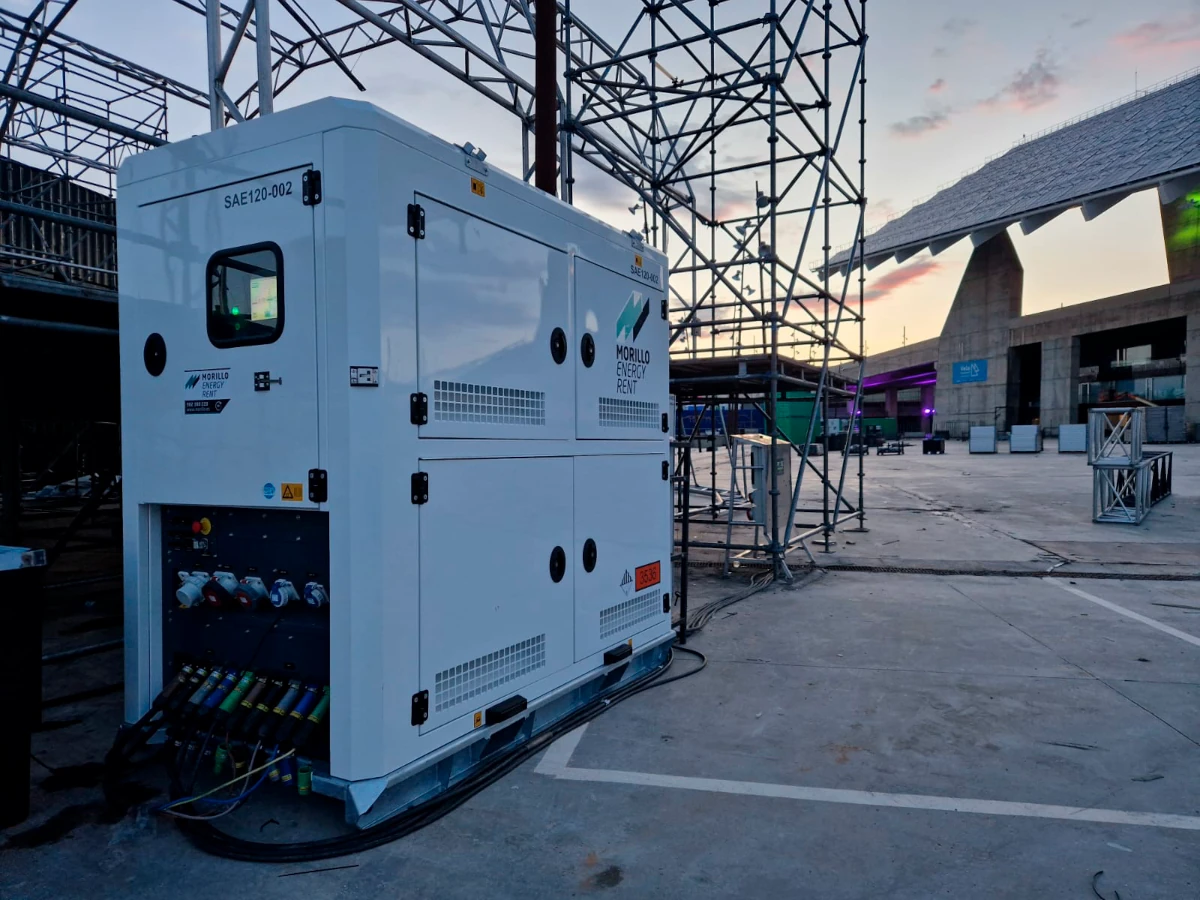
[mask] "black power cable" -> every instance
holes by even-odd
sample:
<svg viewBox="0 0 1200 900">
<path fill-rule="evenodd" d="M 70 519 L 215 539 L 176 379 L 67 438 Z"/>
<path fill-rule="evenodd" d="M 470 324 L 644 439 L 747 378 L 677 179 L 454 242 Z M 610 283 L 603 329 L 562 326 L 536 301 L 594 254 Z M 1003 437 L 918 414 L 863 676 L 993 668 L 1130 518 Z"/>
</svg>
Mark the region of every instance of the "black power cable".
<svg viewBox="0 0 1200 900">
<path fill-rule="evenodd" d="M 608 695 L 596 699 L 510 751 L 440 795 L 381 823 L 350 834 L 310 841 L 282 843 L 252 841 L 232 836 L 209 823 L 187 820 L 179 823 L 181 829 L 194 845 L 205 852 L 225 858 L 256 862 L 285 863 L 309 862 L 362 852 L 409 835 L 446 815 L 538 753 L 559 737 L 589 721 L 613 705 L 638 693 L 698 673 L 708 662 L 702 653 L 691 648 L 675 646 L 663 666 Z M 662 678 L 673 662 L 675 649 L 700 659 L 700 666 L 667 678 Z M 173 775 L 173 795 L 180 787 L 176 771 Z"/>
</svg>

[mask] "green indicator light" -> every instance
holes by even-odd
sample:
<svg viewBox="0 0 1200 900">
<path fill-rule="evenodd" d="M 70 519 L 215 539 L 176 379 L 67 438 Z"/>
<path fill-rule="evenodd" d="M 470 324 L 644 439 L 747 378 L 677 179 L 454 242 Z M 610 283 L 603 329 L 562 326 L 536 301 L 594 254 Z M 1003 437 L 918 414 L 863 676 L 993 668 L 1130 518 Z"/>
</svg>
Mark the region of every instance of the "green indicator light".
<svg viewBox="0 0 1200 900">
<path fill-rule="evenodd" d="M 236 307 L 232 307 L 231 312 L 232 315 L 236 316 L 240 314 L 240 308 L 235 306 Z"/>
</svg>

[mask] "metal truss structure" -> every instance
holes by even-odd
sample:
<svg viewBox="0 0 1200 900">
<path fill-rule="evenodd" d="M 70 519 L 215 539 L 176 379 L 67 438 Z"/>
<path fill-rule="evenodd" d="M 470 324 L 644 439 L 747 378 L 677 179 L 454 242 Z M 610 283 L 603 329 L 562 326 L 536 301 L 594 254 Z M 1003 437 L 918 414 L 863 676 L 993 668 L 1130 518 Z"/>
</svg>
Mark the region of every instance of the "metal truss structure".
<svg viewBox="0 0 1200 900">
<path fill-rule="evenodd" d="M 608 176 L 628 199 L 640 239 L 665 251 L 671 260 L 672 384 L 679 402 L 703 410 L 754 407 L 761 411 L 764 432 L 793 446 L 799 459 L 792 503 L 777 502 L 764 541 L 744 544 L 786 577 L 785 554 L 854 520 L 863 527 L 861 456 L 855 503 L 846 484 L 849 456 L 809 458 L 809 448 L 826 433 L 832 403 L 854 427 L 863 354 L 861 253 L 864 237 L 866 0 L 614 0 L 606 18 L 629 11 L 621 32 L 604 34 L 586 21 L 593 8 L 583 0 L 243 0 L 232 6 L 201 0 L 172 0 L 206 18 L 209 81 L 201 91 L 62 35 L 57 26 L 78 0 L 42 0 L 30 16 L 3 18 L 11 57 L 0 92 L 8 101 L 0 146 L 40 149 L 55 173 L 109 181 L 122 154 L 166 140 L 166 101 L 180 100 L 209 108 L 213 128 L 270 112 L 276 98 L 310 70 L 338 70 L 355 88 L 366 89 L 353 71 L 359 57 L 401 45 L 515 116 L 521 125 L 524 178 L 535 172 L 537 11 L 557 12 L 558 191 L 570 203 L 587 166 Z M 820 492 L 820 522 L 801 528 L 795 509 L 814 479 Z M 255 45 L 254 77 L 240 90 L 234 85 L 238 48 Z M 780 427 L 780 402 L 801 402 L 806 414 L 788 431 Z M 852 266 L 830 266 L 832 250 L 849 244 Z"/>
<path fill-rule="evenodd" d="M 6 157 L 0 189 L 0 268 L 105 290 L 116 288 L 115 227 L 112 199 L 117 168 L 126 156 L 167 142 L 167 98 L 207 106 L 205 94 L 185 84 L 61 32 L 60 25 L 79 0 L 41 0 L 27 16 L 0 8 L 0 59 L 7 57 L 0 80 L 3 116 L 0 120 L 0 155 Z"/>
<path fill-rule="evenodd" d="M 1172 493 L 1173 453 L 1169 451 L 1145 451 L 1142 446 L 1145 433 L 1145 407 L 1128 408 L 1094 408 L 1090 410 L 1087 426 L 1088 463 L 1093 469 L 1093 521 L 1102 523 L 1141 524 L 1152 506 Z"/>
</svg>

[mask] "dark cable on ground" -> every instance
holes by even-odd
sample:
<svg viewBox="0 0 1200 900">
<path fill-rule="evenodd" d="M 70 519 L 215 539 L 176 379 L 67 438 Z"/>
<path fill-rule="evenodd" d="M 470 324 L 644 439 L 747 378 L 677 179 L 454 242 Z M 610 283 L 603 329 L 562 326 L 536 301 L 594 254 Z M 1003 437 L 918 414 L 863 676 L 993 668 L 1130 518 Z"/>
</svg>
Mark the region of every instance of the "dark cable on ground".
<svg viewBox="0 0 1200 900">
<path fill-rule="evenodd" d="M 246 861 L 289 863 L 316 861 L 361 852 L 396 840 L 423 828 L 452 811 L 547 747 L 561 736 L 587 722 L 620 701 L 654 687 L 694 674 L 704 668 L 706 661 L 703 654 L 690 648 L 674 647 L 666 664 L 659 669 L 578 710 L 435 798 L 374 826 L 350 834 L 311 841 L 287 843 L 258 842 L 235 837 L 205 822 L 182 821 L 180 827 L 196 847 L 218 856 Z M 661 679 L 673 662 L 675 650 L 681 650 L 700 659 L 702 665 L 668 679 Z"/>
<path fill-rule="evenodd" d="M 687 636 L 699 632 L 708 624 L 716 613 L 756 594 L 771 584 L 775 578 L 769 573 L 763 573 L 753 578 L 749 587 L 742 591 L 700 607 L 690 614 L 687 623 Z"/>
<path fill-rule="evenodd" d="M 212 855 L 246 861 L 280 863 L 312 862 L 361 852 L 403 838 L 442 818 L 543 750 L 560 737 L 581 726 L 615 704 L 644 691 L 695 675 L 707 666 L 707 656 L 693 648 L 674 645 L 663 666 L 572 713 L 523 744 L 504 753 L 467 778 L 432 799 L 373 826 L 348 834 L 301 842 L 267 842 L 236 837 L 206 821 L 209 816 L 178 816 L 179 827 L 194 845 Z M 188 696 L 195 685 L 182 678 L 174 687 L 175 703 L 166 689 L 142 720 L 119 734 L 107 761 L 111 771 L 118 772 L 167 720 L 167 710 L 180 708 L 179 698 Z M 689 634 L 702 630 L 716 613 L 766 588 L 773 579 L 768 575 L 755 577 L 748 589 L 699 608 L 683 626 Z M 181 808 L 180 802 L 195 803 L 205 796 L 191 797 L 192 785 L 184 788 L 182 777 L 199 736 L 182 741 L 171 765 L 171 813 Z M 235 797 L 209 801 L 230 806 L 223 814 L 235 811 L 262 782 L 261 778 L 251 789 L 243 790 Z M 678 651 L 697 659 L 698 665 L 666 677 Z M 199 750 L 193 778 L 214 731 L 210 728 Z"/>
<path fill-rule="evenodd" d="M 179 827 L 194 845 L 211 854 L 238 860 L 281 863 L 307 862 L 348 855 L 385 844 L 417 831 L 455 809 L 542 750 L 563 735 L 596 717 L 614 704 L 649 689 L 696 674 L 708 663 L 702 652 L 690 648 L 674 647 L 664 666 L 579 709 L 433 799 L 374 826 L 348 834 L 310 841 L 283 843 L 254 841 L 236 837 L 215 827 L 202 816 L 186 819 L 179 815 Z M 105 790 L 112 803 L 119 777 L 134 755 L 169 720 L 168 712 L 179 707 L 178 698 L 190 694 L 193 688 L 184 678 L 168 687 L 142 719 L 119 734 L 106 760 Z M 183 778 L 196 746 L 200 746 L 199 759 L 212 732 L 207 728 L 208 736 L 185 737 L 170 758 L 172 811 L 181 808 L 173 802 L 189 797 L 190 789 L 184 789 Z M 698 659 L 700 664 L 670 677 L 663 677 L 674 661 L 676 649 Z M 254 790 L 249 789 L 234 797 L 211 802 L 228 804 L 232 813 Z"/>
</svg>

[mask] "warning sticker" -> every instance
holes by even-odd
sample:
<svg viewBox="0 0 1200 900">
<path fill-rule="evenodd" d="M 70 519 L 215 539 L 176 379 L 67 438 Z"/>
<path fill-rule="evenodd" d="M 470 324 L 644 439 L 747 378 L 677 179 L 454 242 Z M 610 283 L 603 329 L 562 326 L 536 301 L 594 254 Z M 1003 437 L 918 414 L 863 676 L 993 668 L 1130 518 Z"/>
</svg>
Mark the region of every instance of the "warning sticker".
<svg viewBox="0 0 1200 900">
<path fill-rule="evenodd" d="M 230 368 L 224 368 L 185 370 L 184 396 L 185 402 L 184 414 L 220 414 L 229 402 Z"/>
<path fill-rule="evenodd" d="M 286 501 L 303 502 L 303 486 L 299 483 L 282 483 L 281 488 L 281 499 Z"/>
<path fill-rule="evenodd" d="M 638 567 L 635 571 L 635 590 L 640 591 L 660 583 L 661 579 L 661 567 L 660 562 L 656 562 Z"/>
<path fill-rule="evenodd" d="M 473 194 L 482 197 L 486 197 L 486 185 L 482 180 L 472 177 L 471 180 L 471 190 Z"/>
<path fill-rule="evenodd" d="M 482 726 L 483 722 L 483 715 L 481 711 L 474 712 L 473 725 L 474 728 L 478 728 Z"/>
</svg>

